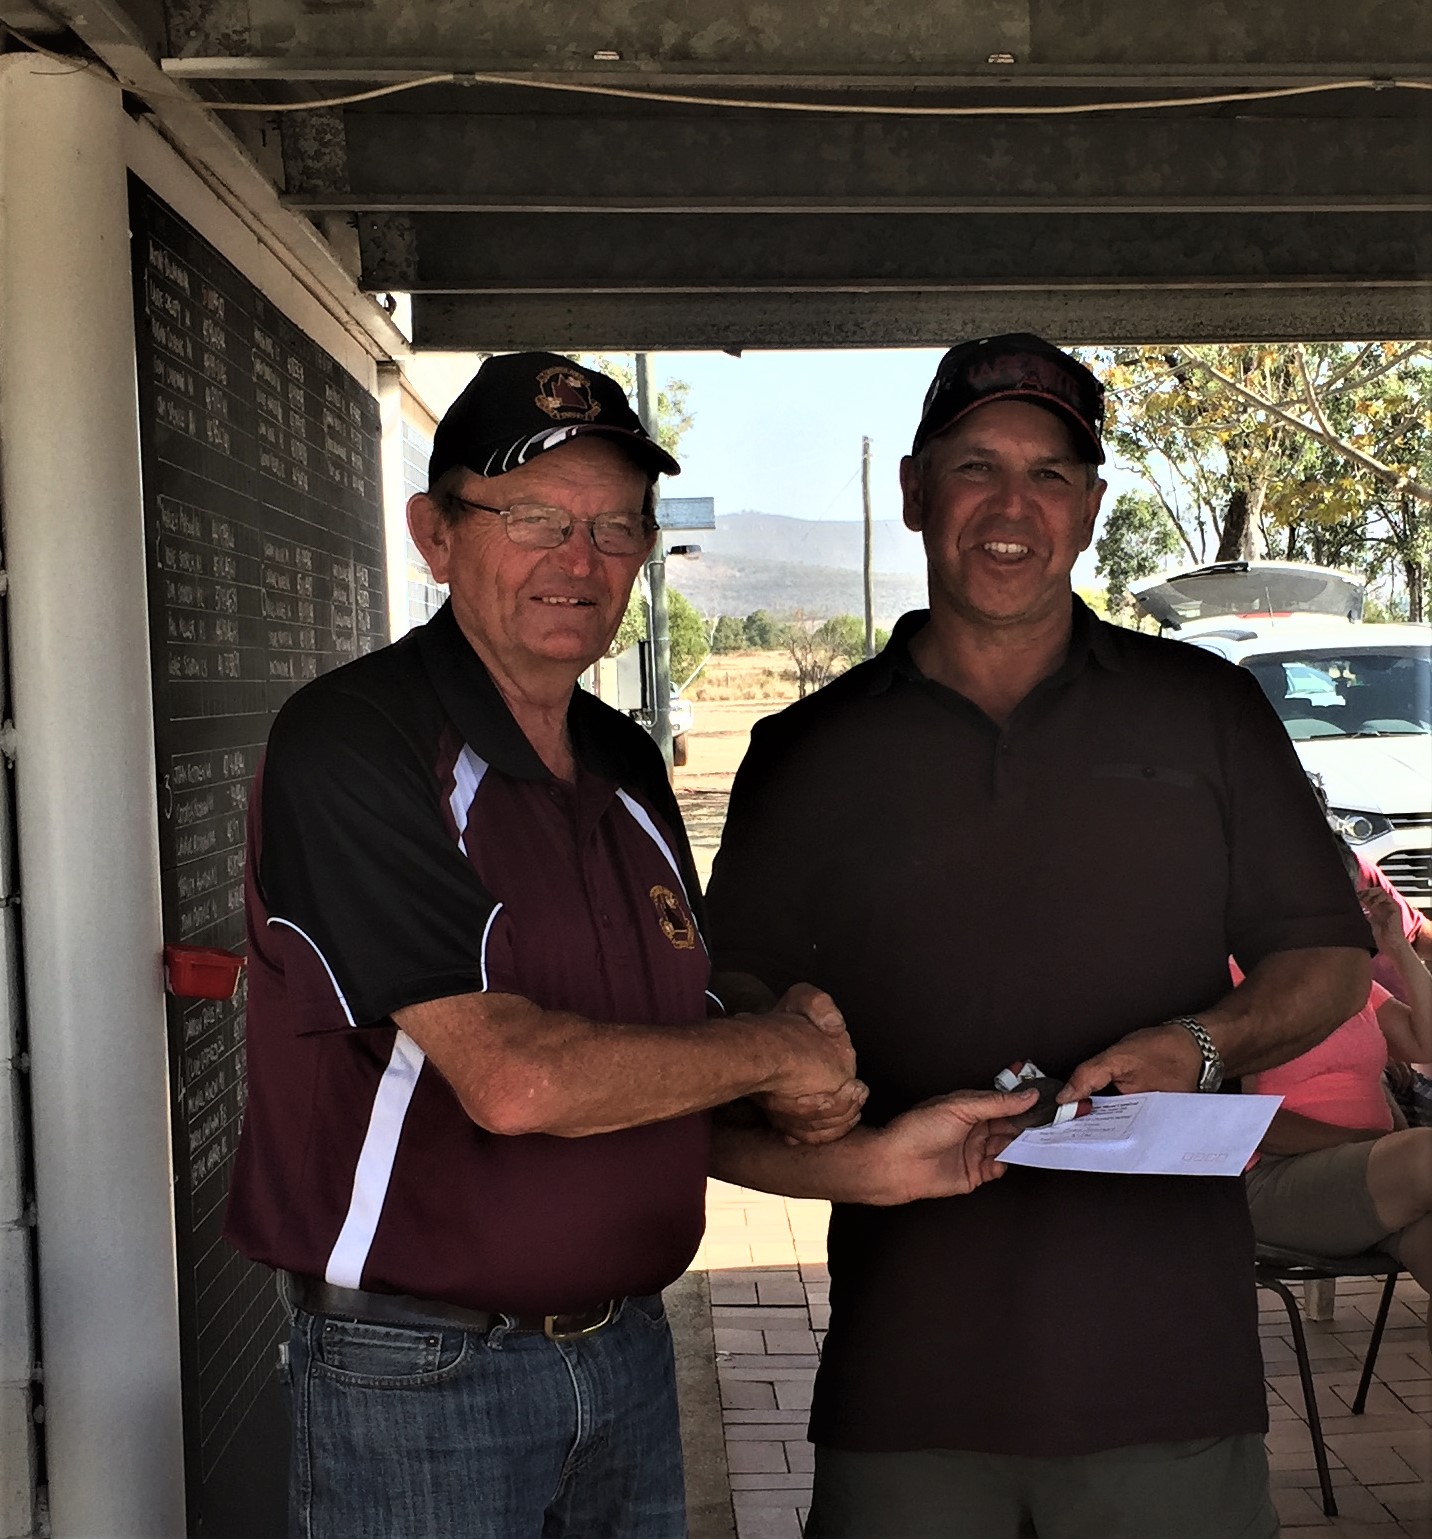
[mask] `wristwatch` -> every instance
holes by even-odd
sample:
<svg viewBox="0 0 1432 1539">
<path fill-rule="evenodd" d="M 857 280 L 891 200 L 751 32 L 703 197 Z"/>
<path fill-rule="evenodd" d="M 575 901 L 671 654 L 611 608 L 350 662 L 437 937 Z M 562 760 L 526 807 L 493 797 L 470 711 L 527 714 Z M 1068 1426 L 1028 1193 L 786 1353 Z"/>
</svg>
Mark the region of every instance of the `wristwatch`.
<svg viewBox="0 0 1432 1539">
<path fill-rule="evenodd" d="M 1189 1032 L 1199 1049 L 1202 1059 L 1202 1064 L 1196 1087 L 1197 1092 L 1208 1093 L 1219 1091 L 1224 1075 L 1224 1063 L 1211 1037 L 1198 1019 L 1190 1016 L 1172 1018 L 1167 1024 L 1181 1026 Z"/>
</svg>

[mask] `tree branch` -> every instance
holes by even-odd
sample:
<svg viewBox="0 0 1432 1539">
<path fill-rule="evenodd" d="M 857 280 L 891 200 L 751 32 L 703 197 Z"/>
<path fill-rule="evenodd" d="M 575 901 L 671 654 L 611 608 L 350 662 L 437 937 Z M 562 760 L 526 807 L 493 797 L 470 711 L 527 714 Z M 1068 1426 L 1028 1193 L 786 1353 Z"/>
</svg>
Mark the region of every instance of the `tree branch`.
<svg viewBox="0 0 1432 1539">
<path fill-rule="evenodd" d="M 1310 423 L 1282 409 L 1207 362 L 1193 348 L 1185 346 L 1180 349 L 1192 363 L 1233 393 L 1259 410 L 1323 443 L 1357 464 L 1381 481 L 1424 502 L 1432 503 L 1432 487 L 1398 472 L 1316 424 Z"/>
</svg>

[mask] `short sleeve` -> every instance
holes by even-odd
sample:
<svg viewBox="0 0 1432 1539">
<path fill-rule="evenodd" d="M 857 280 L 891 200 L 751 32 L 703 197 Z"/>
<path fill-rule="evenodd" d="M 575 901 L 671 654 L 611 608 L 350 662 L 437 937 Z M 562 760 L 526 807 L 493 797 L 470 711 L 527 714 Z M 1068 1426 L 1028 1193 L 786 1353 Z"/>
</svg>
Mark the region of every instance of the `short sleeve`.
<svg viewBox="0 0 1432 1539">
<path fill-rule="evenodd" d="M 1237 692 L 1224 746 L 1227 797 L 1229 892 L 1226 922 L 1229 948 L 1246 974 L 1266 956 L 1282 950 L 1343 946 L 1373 951 L 1372 936 L 1332 834 L 1287 733 L 1254 678 L 1241 669 L 1228 672 L 1227 687 Z"/>
<path fill-rule="evenodd" d="M 342 1007 L 333 1024 L 377 1025 L 402 1006 L 485 988 L 483 941 L 498 904 L 481 883 L 444 818 L 433 746 L 356 692 L 320 689 L 302 692 L 284 708 L 273 728 L 258 789 L 261 850 L 257 878 L 268 931 L 287 931 L 273 944 L 296 988 L 321 995 L 325 976 Z M 311 1029 L 324 1029 L 325 1015 L 301 1010 Z"/>
</svg>

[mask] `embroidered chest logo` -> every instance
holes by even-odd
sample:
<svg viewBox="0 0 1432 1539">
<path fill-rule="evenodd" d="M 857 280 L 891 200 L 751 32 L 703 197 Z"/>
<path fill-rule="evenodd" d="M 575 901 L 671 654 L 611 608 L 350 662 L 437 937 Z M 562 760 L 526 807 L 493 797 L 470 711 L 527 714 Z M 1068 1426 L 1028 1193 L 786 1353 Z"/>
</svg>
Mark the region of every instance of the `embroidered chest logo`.
<svg viewBox="0 0 1432 1539">
<path fill-rule="evenodd" d="M 554 367 L 543 371 L 537 376 L 538 392 L 533 402 L 555 420 L 591 420 L 600 414 L 601 406 L 593 397 L 589 379 L 577 370 L 561 367 Z"/>
<path fill-rule="evenodd" d="M 650 896 L 655 906 L 660 928 L 676 950 L 695 949 L 697 935 L 694 923 L 675 893 L 665 886 L 657 885 L 650 888 Z"/>
</svg>

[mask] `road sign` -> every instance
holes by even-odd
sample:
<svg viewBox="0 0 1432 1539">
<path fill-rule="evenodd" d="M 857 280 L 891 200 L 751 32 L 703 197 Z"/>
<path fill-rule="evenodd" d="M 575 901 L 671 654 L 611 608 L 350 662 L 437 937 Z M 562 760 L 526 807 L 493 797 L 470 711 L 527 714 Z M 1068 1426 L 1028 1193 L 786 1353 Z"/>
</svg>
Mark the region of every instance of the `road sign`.
<svg viewBox="0 0 1432 1539">
<path fill-rule="evenodd" d="M 687 530 L 714 529 L 716 525 L 714 497 L 662 497 L 657 503 L 657 523 L 662 530 Z"/>
</svg>

